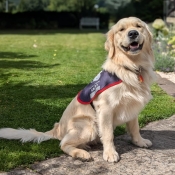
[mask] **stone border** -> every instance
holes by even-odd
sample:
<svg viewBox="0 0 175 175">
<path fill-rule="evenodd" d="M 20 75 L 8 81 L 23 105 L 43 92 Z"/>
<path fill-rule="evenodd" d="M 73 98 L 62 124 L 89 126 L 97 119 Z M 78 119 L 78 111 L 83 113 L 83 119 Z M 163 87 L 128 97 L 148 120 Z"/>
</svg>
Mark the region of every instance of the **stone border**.
<svg viewBox="0 0 175 175">
<path fill-rule="evenodd" d="M 174 97 L 175 97 L 175 83 L 174 83 L 166 78 L 162 78 L 158 72 L 157 75 L 157 82 L 160 87 L 168 94 Z M 175 79 L 175 75 L 174 73 L 174 77 Z"/>
</svg>

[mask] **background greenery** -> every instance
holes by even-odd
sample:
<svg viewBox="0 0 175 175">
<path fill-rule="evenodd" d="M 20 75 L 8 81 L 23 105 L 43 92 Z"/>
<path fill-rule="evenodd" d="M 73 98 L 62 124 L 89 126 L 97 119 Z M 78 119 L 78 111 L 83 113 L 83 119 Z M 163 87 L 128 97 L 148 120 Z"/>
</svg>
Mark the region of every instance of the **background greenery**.
<svg viewBox="0 0 175 175">
<path fill-rule="evenodd" d="M 0 38 L 1 43 L 0 48 L 0 128 L 6 127 L 19 128 L 35 128 L 36 130 L 44 132 L 51 129 L 56 121 L 57 123 L 66 107 L 75 95 L 88 83 L 92 80 L 97 73 L 101 70 L 101 66 L 105 59 L 106 53 L 104 50 L 105 35 L 102 33 L 98 33 L 87 30 L 83 32 L 74 30 L 54 31 L 26 31 L 19 32 L 13 31 L 0 31 Z M 31 163 L 60 155 L 62 153 L 59 147 L 59 141 L 55 140 L 46 141 L 40 144 L 32 143 L 25 143 L 23 144 L 19 141 L 12 141 L 0 139 L 0 171 L 6 171 L 21 165 L 26 166 Z M 153 85 L 152 90 L 154 98 L 140 115 L 140 127 L 151 121 L 169 117 L 175 113 L 175 103 L 174 98 L 170 97 L 156 85 Z M 125 132 L 124 126 L 115 129 L 115 135 L 122 134 Z"/>
<path fill-rule="evenodd" d="M 155 70 L 166 72 L 174 72 L 175 70 L 175 38 L 174 34 L 175 30 L 174 25 L 167 26 L 165 22 L 161 19 L 156 19 L 152 24 L 153 30 L 152 30 L 154 38 L 154 44 L 155 62 Z"/>
<path fill-rule="evenodd" d="M 145 0 L 36 0 L 8 0 L 9 2 L 9 12 L 16 13 L 16 12 L 35 11 L 42 11 L 40 10 L 49 11 L 55 11 L 60 12 L 64 11 L 70 12 L 74 11 L 83 13 L 87 15 L 92 15 L 92 12 L 109 13 L 111 16 L 111 20 L 116 21 L 121 18 L 123 17 L 130 16 L 136 16 L 148 22 L 152 21 L 156 18 L 163 18 L 163 0 L 153 0 L 149 1 Z M 7 0 L 0 0 L 0 10 L 1 12 L 5 11 L 5 1 Z"/>
</svg>

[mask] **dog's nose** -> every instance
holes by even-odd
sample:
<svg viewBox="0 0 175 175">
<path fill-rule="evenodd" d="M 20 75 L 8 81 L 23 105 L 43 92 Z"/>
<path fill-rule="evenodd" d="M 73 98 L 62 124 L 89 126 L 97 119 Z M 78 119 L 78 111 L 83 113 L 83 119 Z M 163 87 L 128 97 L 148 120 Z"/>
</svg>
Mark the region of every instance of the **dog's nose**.
<svg viewBox="0 0 175 175">
<path fill-rule="evenodd" d="M 128 37 L 132 39 L 135 39 L 139 34 L 136 30 L 132 30 L 128 32 Z"/>
</svg>

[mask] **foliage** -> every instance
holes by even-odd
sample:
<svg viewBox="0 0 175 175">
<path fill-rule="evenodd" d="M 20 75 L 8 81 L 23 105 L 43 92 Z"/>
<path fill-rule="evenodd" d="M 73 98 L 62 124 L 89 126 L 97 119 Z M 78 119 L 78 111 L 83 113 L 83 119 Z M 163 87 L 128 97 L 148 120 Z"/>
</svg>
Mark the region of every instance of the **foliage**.
<svg viewBox="0 0 175 175">
<path fill-rule="evenodd" d="M 155 31 L 154 31 L 156 35 L 157 36 L 159 32 L 163 33 L 164 35 L 168 35 L 169 31 L 169 30 L 166 25 L 164 21 L 161 19 L 158 19 L 154 20 L 154 21 L 152 25 Z"/>
<path fill-rule="evenodd" d="M 41 11 L 32 11 L 30 12 L 19 12 L 14 14 L 6 13 L 0 13 L 1 18 L 0 23 L 0 29 L 47 29 L 66 28 L 79 28 L 79 22 L 81 17 L 85 15 L 80 12 L 61 12 Z M 100 29 L 104 29 L 108 28 L 109 14 L 96 12 L 94 15 L 100 19 Z M 89 14 L 93 16 L 93 13 Z"/>
<path fill-rule="evenodd" d="M 155 60 L 156 60 L 155 65 L 155 69 L 159 71 L 167 72 L 171 72 L 175 71 L 175 56 L 173 46 L 174 48 L 173 42 L 172 31 L 168 29 L 165 23 L 162 19 L 157 19 L 153 22 L 152 26 L 154 30 L 155 46 L 154 44 Z M 174 43 L 175 45 L 175 42 Z"/>
<path fill-rule="evenodd" d="M 35 1 L 37 0 L 21 0 L 19 4 L 18 9 L 20 12 L 29 11 L 40 11 L 46 8 L 48 4 L 49 2 L 48 0 L 48 3 L 46 1 L 40 0 Z"/>
<path fill-rule="evenodd" d="M 9 12 L 16 12 L 35 11 L 39 11 L 43 10 L 48 11 L 59 11 L 57 12 L 66 11 L 75 11 L 79 12 L 86 11 L 94 11 L 94 5 L 99 1 L 97 0 L 8 0 L 9 4 Z M 7 0 L 0 0 L 0 10 L 1 12 L 5 12 L 5 1 Z"/>
<path fill-rule="evenodd" d="M 162 18 L 163 16 L 163 2 L 160 2 L 160 0 L 154 0 L 150 1 L 146 0 L 106 0 L 106 1 L 104 0 L 106 4 L 106 6 L 109 12 L 112 16 L 115 21 L 117 21 L 121 18 L 131 16 L 136 16 L 147 22 L 151 22 L 156 18 Z"/>
<path fill-rule="evenodd" d="M 133 4 L 132 2 L 131 4 L 131 0 L 109 0 L 107 1 L 106 2 L 106 6 L 113 19 L 115 22 L 119 20 L 118 19 L 125 17 L 131 16 L 135 16 L 132 14 L 135 14 L 135 10 Z"/>
<path fill-rule="evenodd" d="M 64 110 L 69 103 L 81 89 L 87 85 L 101 69 L 101 66 L 105 59 L 106 53 L 104 47 L 105 38 L 103 34 L 90 31 L 63 30 L 31 31 L 26 30 L 19 33 L 16 31 L 9 31 L 7 30 L 0 33 L 1 37 L 0 56 L 0 128 L 4 127 L 23 128 L 34 128 L 39 131 L 43 132 L 51 129 L 56 121 L 58 122 Z M 27 143 L 23 144 L 18 141 L 0 139 L 0 171 L 6 171 L 21 165 L 26 166 L 31 163 L 49 158 L 58 156 L 62 153 L 59 147 L 59 142 L 56 140 L 47 141 L 40 144 L 32 143 Z M 169 117 L 175 113 L 174 99 L 170 97 L 156 85 L 153 85 L 152 90 L 154 98 L 140 115 L 140 125 L 143 126 L 151 121 Z M 115 134 L 121 134 L 125 133 L 124 127 L 117 127 Z"/>
<path fill-rule="evenodd" d="M 155 69 L 159 71 L 166 72 L 173 72 L 175 68 L 175 61 L 173 57 L 172 57 L 168 54 L 164 53 L 160 53 L 160 51 L 156 53 L 155 51 L 155 53 L 156 62 L 155 63 Z"/>
<path fill-rule="evenodd" d="M 19 7 L 18 6 L 19 11 L 36 11 L 40 10 L 53 11 L 59 11 L 57 12 L 66 11 L 75 11 L 79 12 L 86 11 L 93 11 L 94 9 L 94 5 L 96 4 L 97 0 L 37 0 L 39 1 L 33 0 L 20 0 Z"/>
<path fill-rule="evenodd" d="M 134 4 L 135 12 L 135 16 L 139 17 L 140 18 L 146 22 L 152 22 L 154 19 L 159 18 L 163 18 L 163 1 L 157 0 L 150 0 L 152 1 L 144 0 L 132 0 L 133 6 Z"/>
<path fill-rule="evenodd" d="M 157 18 L 162 18 L 163 16 L 163 2 L 160 2 L 160 0 L 153 0 L 149 1 L 145 0 L 9 0 L 9 11 L 12 12 L 36 11 L 40 10 L 51 11 L 56 11 L 60 12 L 65 11 L 73 11 L 80 12 L 86 15 L 93 15 L 90 13 L 95 12 L 110 13 L 111 17 L 115 23 L 117 21 L 121 18 L 131 16 L 136 16 L 147 22 L 150 22 Z M 0 11 L 4 13 L 5 6 L 4 4 L 5 0 L 0 0 Z"/>
<path fill-rule="evenodd" d="M 122 7 L 127 5 L 127 4 L 131 2 L 131 0 L 119 0 L 121 1 L 117 0 L 108 0 L 107 2 L 106 0 L 106 5 L 110 12 L 112 13 L 116 13 L 117 11 L 118 10 Z"/>
<path fill-rule="evenodd" d="M 17 7 L 15 3 L 15 2 L 19 0 L 8 0 L 8 12 L 12 12 L 16 11 Z M 6 0 L 0 0 L 0 12 L 4 12 L 3 11 L 5 12 L 6 4 Z"/>
<path fill-rule="evenodd" d="M 168 42 L 168 45 L 171 49 L 170 53 L 174 56 L 175 56 L 175 36 L 173 34 L 172 38 L 171 36 Z"/>
<path fill-rule="evenodd" d="M 161 33 L 160 32 L 156 38 L 155 47 L 154 45 L 155 59 L 156 59 L 155 64 L 155 69 L 159 71 L 168 72 L 173 72 L 175 69 L 175 58 L 172 53 L 171 49 L 172 49 L 168 44 L 168 40 L 169 40 L 168 36 L 166 37 Z"/>
<path fill-rule="evenodd" d="M 5 11 L 5 1 L 4 0 L 0 0 L 0 11 L 4 11 L 3 10 Z"/>
</svg>

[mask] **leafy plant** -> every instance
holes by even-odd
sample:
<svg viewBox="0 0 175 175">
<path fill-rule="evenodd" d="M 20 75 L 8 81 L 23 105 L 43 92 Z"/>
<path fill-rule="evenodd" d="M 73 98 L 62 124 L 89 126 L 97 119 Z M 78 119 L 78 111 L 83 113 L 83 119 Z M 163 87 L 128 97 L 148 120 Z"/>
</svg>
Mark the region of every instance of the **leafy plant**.
<svg viewBox="0 0 175 175">
<path fill-rule="evenodd" d="M 157 52 L 155 55 L 156 60 L 155 65 L 155 69 L 159 71 L 168 72 L 173 72 L 175 67 L 175 62 L 174 58 L 169 55 L 165 53 L 162 54 L 162 53 Z"/>
<path fill-rule="evenodd" d="M 172 46 L 171 48 L 169 44 L 168 46 L 169 37 L 167 35 L 165 38 L 164 34 L 159 32 L 157 37 L 156 37 L 154 46 L 155 60 L 156 60 L 155 63 L 155 69 L 159 71 L 168 72 L 173 72 L 175 69 L 175 58 L 173 57 L 172 50 Z"/>
<path fill-rule="evenodd" d="M 168 43 L 169 47 L 171 47 L 172 48 L 170 53 L 174 56 L 175 56 L 175 36 L 173 36 L 169 39 Z"/>
<path fill-rule="evenodd" d="M 168 35 L 169 34 L 169 30 L 166 25 L 164 21 L 161 19 L 157 19 L 153 22 L 152 26 L 154 29 L 154 33 L 155 31 L 156 36 L 159 35 L 159 32 L 163 33 L 164 35 Z"/>
</svg>

